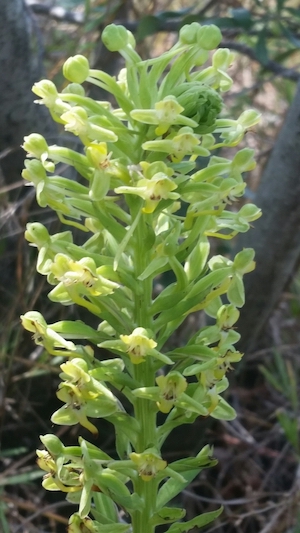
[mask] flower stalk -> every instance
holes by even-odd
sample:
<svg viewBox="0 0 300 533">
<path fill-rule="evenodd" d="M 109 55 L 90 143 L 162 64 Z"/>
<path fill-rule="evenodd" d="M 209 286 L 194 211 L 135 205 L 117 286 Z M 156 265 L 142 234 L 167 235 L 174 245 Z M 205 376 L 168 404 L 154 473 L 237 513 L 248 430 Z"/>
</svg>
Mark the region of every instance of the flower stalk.
<svg viewBox="0 0 300 533">
<path fill-rule="evenodd" d="M 219 45 L 221 35 L 218 28 L 191 23 L 180 30 L 178 42 L 160 57 L 143 61 L 137 53 L 133 35 L 121 26 L 110 25 L 103 31 L 103 41 L 109 50 L 118 51 L 125 59 L 125 67 L 116 79 L 103 72 L 91 69 L 85 56 L 76 56 L 68 59 L 63 68 L 64 75 L 70 83 L 60 93 L 48 79 L 35 83 L 33 90 L 57 122 L 80 139 L 83 149 L 79 152 L 59 146 L 49 146 L 44 138 L 34 133 L 26 137 L 23 145 L 28 155 L 22 177 L 35 187 L 38 204 L 53 208 L 64 225 L 84 233 L 86 240 L 81 246 L 76 243 L 76 233 L 67 229 L 52 236 L 41 223 L 28 223 L 25 235 L 30 244 L 38 249 L 37 269 L 52 286 L 49 299 L 66 306 L 75 304 L 88 310 L 100 322 L 96 329 L 83 322 L 66 320 L 49 324 L 38 311 L 29 311 L 21 317 L 23 327 L 33 333 L 33 340 L 51 354 L 65 358 L 57 395 L 63 404 L 51 417 L 55 424 L 71 425 L 80 424 L 97 437 L 98 419 L 105 418 L 114 426 L 116 438 L 116 457 L 110 457 L 95 445 L 80 437 L 78 445 L 66 447 L 54 434 L 41 437 L 45 450 L 38 450 L 38 464 L 45 472 L 43 486 L 48 490 L 60 490 L 79 508 L 70 518 L 68 532 L 153 533 L 162 524 L 169 533 L 179 533 L 208 524 L 220 514 L 221 508 L 184 522 L 185 510 L 172 506 L 171 501 L 205 468 L 216 464 L 207 445 L 197 455 L 167 464 L 161 447 L 174 428 L 206 416 L 227 420 L 235 418 L 235 411 L 222 396 L 228 385 L 227 373 L 242 356 L 234 346 L 240 337 L 235 327 L 244 298 L 243 275 L 255 268 L 253 249 L 243 250 L 232 260 L 220 255 L 210 256 L 210 238 L 231 239 L 238 233 L 247 231 L 261 213 L 255 205 L 247 204 L 239 209 L 233 205 L 244 193 L 243 173 L 254 168 L 253 151 L 247 148 L 236 151 L 232 160 L 215 155 L 220 147 L 234 147 L 241 141 L 246 131 L 258 122 L 259 114 L 253 110 L 245 111 L 237 120 L 227 119 L 221 94 L 230 88 L 232 81 L 227 72 L 232 56 L 229 50 L 217 50 L 212 56 L 212 66 L 206 66 L 210 51 Z M 201 310 L 214 319 L 214 324 L 194 332 L 185 345 L 170 349 L 169 339 L 190 314 Z M 113 96 L 115 103 L 95 101 L 85 94 L 84 82 L 100 86 Z M 55 173 L 59 162 L 75 168 L 74 180 Z M 171 271 L 173 282 L 158 291 L 158 279 Z M 112 352 L 106 361 L 94 356 L 94 347 Z M 122 403 L 125 397 L 131 408 L 126 411 Z M 120 510 L 125 513 L 125 520 L 120 518 Z"/>
</svg>

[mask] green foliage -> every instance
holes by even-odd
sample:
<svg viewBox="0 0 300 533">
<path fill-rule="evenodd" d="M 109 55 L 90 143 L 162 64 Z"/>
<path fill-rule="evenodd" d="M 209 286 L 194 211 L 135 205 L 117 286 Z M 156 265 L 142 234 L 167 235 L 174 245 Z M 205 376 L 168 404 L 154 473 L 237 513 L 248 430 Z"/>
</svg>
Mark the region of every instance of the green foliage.
<svg viewBox="0 0 300 533">
<path fill-rule="evenodd" d="M 269 382 L 288 402 L 287 407 L 278 409 L 276 414 L 279 422 L 284 432 L 287 439 L 291 444 L 296 455 L 300 458 L 300 449 L 298 423 L 299 413 L 298 380 L 298 376 L 290 360 L 285 361 L 283 356 L 277 349 L 274 353 L 274 359 L 271 367 L 260 366 L 260 369 Z"/>
</svg>

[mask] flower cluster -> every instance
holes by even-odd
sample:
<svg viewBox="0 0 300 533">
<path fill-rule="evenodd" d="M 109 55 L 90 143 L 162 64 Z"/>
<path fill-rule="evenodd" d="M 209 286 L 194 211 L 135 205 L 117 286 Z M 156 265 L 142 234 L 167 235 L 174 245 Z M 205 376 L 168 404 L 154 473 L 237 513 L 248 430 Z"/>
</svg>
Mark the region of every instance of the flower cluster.
<svg viewBox="0 0 300 533">
<path fill-rule="evenodd" d="M 227 373 L 243 356 L 234 346 L 240 338 L 235 326 L 245 298 L 243 276 L 255 267 L 253 250 L 245 249 L 231 259 L 219 255 L 210 257 L 210 238 L 231 239 L 240 232 L 246 232 L 261 213 L 254 204 L 237 207 L 245 188 L 243 174 L 255 167 L 253 151 L 247 148 L 235 151 L 233 160 L 220 156 L 217 151 L 222 147 L 235 147 L 259 120 L 259 114 L 253 110 L 244 111 L 237 119 L 227 118 L 221 94 L 230 88 L 232 81 L 227 71 L 233 58 L 230 50 L 222 49 L 210 53 L 222 40 L 218 27 L 194 23 L 181 27 L 178 42 L 160 57 L 143 61 L 137 52 L 133 35 L 122 26 L 108 25 L 101 38 L 107 48 L 122 55 L 126 64 L 117 78 L 91 68 L 86 58 L 79 55 L 67 60 L 62 71 L 69 83 L 60 93 L 48 79 L 35 83 L 33 91 L 65 130 L 78 137 L 82 148 L 78 151 L 49 144 L 35 132 L 25 138 L 24 147 L 28 154 L 22 177 L 35 187 L 38 204 L 55 210 L 62 224 L 83 232 L 87 236 L 76 245 L 72 232 L 66 230 L 52 236 L 41 223 L 28 223 L 25 238 L 38 249 L 37 269 L 53 287 L 48 298 L 65 306 L 78 304 L 99 319 L 96 329 L 80 321 L 61 321 L 49 325 L 39 312 L 31 311 L 22 316 L 23 327 L 32 333 L 34 341 L 50 353 L 65 358 L 57 395 L 63 404 L 52 416 L 53 423 L 71 425 L 79 423 L 94 434 L 98 434 L 97 425 L 89 419 L 104 418 L 115 426 L 118 461 L 81 438 L 78 447 L 65 447 L 53 434 L 41 438 L 46 450 L 38 450 L 38 463 L 46 473 L 43 484 L 48 490 L 62 490 L 80 509 L 70 517 L 69 532 L 154 533 L 156 526 L 170 524 L 168 533 L 179 533 L 176 525 L 184 516 L 185 510 L 166 506 L 203 468 L 215 464 L 208 446 L 195 457 L 168 464 L 161 455 L 162 444 L 176 426 L 193 422 L 198 416 L 232 420 L 236 413 L 221 395 L 228 386 Z M 169 350 L 167 342 L 188 315 L 203 310 L 215 323 L 194 333 L 185 345 Z M 84 81 L 107 90 L 115 102 L 96 101 L 85 95 Z M 220 514 L 219 509 L 191 520 L 182 531 L 205 525 Z M 173 282 L 157 291 L 157 278 L 170 270 Z M 57 167 L 62 163 L 74 169 L 73 178 L 60 176 Z M 123 509 L 131 521 L 131 525 L 119 521 L 118 508 Z M 100 358 L 107 349 L 116 357 Z M 92 344 L 101 355 L 95 358 Z"/>
</svg>

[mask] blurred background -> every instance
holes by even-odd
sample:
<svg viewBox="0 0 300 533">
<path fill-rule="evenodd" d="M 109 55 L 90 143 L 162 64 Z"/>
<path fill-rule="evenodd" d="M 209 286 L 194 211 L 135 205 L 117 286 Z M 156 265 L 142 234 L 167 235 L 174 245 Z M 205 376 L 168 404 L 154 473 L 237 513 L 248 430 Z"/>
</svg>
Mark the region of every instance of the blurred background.
<svg viewBox="0 0 300 533">
<path fill-rule="evenodd" d="M 47 493 L 41 486 L 42 473 L 35 464 L 35 449 L 40 446 L 39 434 L 54 432 L 67 444 L 76 444 L 79 434 L 91 441 L 90 435 L 79 427 L 54 427 L 50 421 L 51 414 L 60 405 L 55 393 L 59 379 L 59 362 L 36 346 L 20 326 L 19 316 L 28 310 L 38 309 L 50 323 L 67 317 L 78 318 L 74 309 L 56 306 L 48 301 L 46 281 L 35 270 L 36 253 L 25 241 L 24 232 L 27 221 L 41 220 L 54 233 L 61 230 L 55 214 L 36 205 L 33 189 L 24 186 L 21 174 L 25 154 L 20 147 L 26 134 L 38 132 L 45 136 L 49 144 L 62 143 L 76 148 L 76 139 L 60 131 L 50 118 L 47 109 L 35 104 L 31 88 L 34 82 L 46 77 L 54 81 L 61 91 L 65 83 L 61 71 L 64 61 L 71 55 L 82 54 L 88 57 L 92 66 L 115 75 L 122 66 L 122 59 L 116 54 L 108 52 L 101 44 L 101 31 L 110 22 L 123 24 L 134 33 L 142 58 L 158 56 L 173 44 L 182 25 L 195 21 L 219 26 L 223 34 L 221 46 L 236 52 L 235 60 L 229 72 L 234 81 L 231 90 L 224 95 L 228 117 L 237 118 L 246 108 L 253 107 L 262 113 L 260 125 L 247 133 L 241 146 L 218 153 L 224 157 L 233 157 L 235 150 L 246 146 L 255 149 L 257 168 L 245 176 L 247 185 L 245 202 L 250 201 L 262 207 L 264 215 L 249 233 L 231 241 L 214 241 L 214 251 L 230 256 L 243 247 L 250 246 L 256 249 L 257 270 L 246 277 L 246 304 L 241 313 L 237 330 L 243 335 L 239 347 L 245 354 L 243 361 L 230 375 L 231 385 L 227 397 L 238 412 L 237 420 L 230 422 L 198 419 L 193 426 L 177 430 L 165 445 L 164 458 L 171 460 L 197 453 L 205 443 L 213 444 L 218 466 L 201 474 L 181 496 L 181 503 L 188 509 L 188 518 L 223 504 L 225 510 L 221 517 L 204 531 L 220 533 L 300 533 L 300 451 L 299 436 L 300 306 L 300 0 L 151 0 L 0 0 L 0 374 L 0 530 L 4 533 L 60 533 L 66 531 L 68 516 L 74 511 L 60 493 Z M 99 420 L 100 436 L 95 443 L 110 454 L 114 453 L 114 436 L 109 423 Z M 176 343 L 186 340 L 197 323 L 205 325 L 205 318 L 200 315 L 185 323 L 177 333 Z M 106 95 L 87 86 L 88 94 L 97 99 L 107 99 Z M 60 168 L 61 175 L 67 175 L 69 168 Z"/>
</svg>

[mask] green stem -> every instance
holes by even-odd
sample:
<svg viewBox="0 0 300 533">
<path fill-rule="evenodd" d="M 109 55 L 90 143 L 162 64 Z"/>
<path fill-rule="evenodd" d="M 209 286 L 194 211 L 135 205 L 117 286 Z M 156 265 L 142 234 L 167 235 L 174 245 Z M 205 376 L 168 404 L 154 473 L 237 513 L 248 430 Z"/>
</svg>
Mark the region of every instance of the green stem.
<svg viewBox="0 0 300 533">
<path fill-rule="evenodd" d="M 139 220 L 136 231 L 136 238 L 134 255 L 137 289 L 135 295 L 134 307 L 135 311 L 135 326 L 152 329 L 152 318 L 150 312 L 152 296 L 152 281 L 150 277 L 144 280 L 138 280 L 139 275 L 143 272 L 150 261 L 150 255 L 144 246 L 145 226 L 144 215 Z M 154 533 L 155 528 L 150 521 L 156 507 L 156 500 L 158 487 L 155 479 L 148 481 L 143 481 L 140 476 L 134 484 L 134 490 L 143 500 L 145 504 L 143 510 L 135 511 L 132 515 L 132 529 L 133 533 Z M 137 453 L 142 453 L 148 448 L 157 446 L 156 423 L 156 412 L 153 408 L 153 403 L 145 399 L 137 398 L 135 404 L 135 417 L 141 428 L 138 436 L 136 450 Z M 145 362 L 137 365 L 133 365 L 133 378 L 138 381 L 141 387 L 151 387 L 155 385 L 155 371 L 153 367 L 153 363 L 150 357 L 146 357 Z"/>
</svg>

